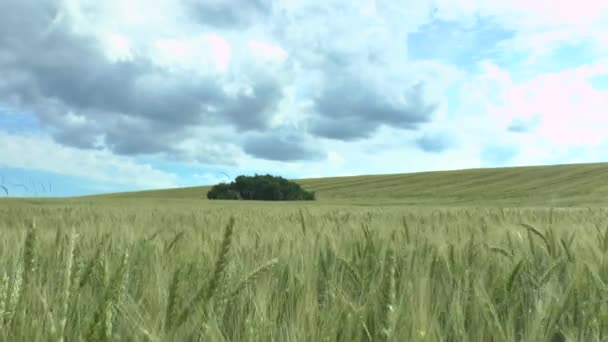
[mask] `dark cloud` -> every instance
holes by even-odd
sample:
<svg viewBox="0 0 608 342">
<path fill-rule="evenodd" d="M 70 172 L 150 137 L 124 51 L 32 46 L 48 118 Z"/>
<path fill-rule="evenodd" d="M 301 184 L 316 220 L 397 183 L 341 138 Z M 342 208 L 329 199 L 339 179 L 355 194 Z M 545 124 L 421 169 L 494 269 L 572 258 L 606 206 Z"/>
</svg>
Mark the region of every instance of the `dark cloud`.
<svg viewBox="0 0 608 342">
<path fill-rule="evenodd" d="M 110 128 L 109 126 L 104 135 L 104 139 L 109 147 L 114 151 L 119 154 L 131 155 L 136 154 L 152 154 L 165 152 L 174 153 L 176 152 L 172 146 L 165 143 L 168 141 L 175 142 L 181 140 L 178 135 L 182 131 L 164 129 L 161 123 L 149 120 L 139 120 L 135 121 L 129 120 L 116 120 Z M 156 132 L 153 135 L 149 132 Z M 125 135 L 123 132 L 129 132 Z"/>
<path fill-rule="evenodd" d="M 316 116 L 312 120 L 311 132 L 319 136 L 329 138 L 347 141 L 366 138 L 375 133 L 379 126 L 384 125 L 407 129 L 416 129 L 418 125 L 429 121 L 437 105 L 424 100 L 424 85 L 420 82 L 408 89 L 404 89 L 399 96 L 390 96 L 393 90 L 383 93 L 381 89 L 361 81 L 354 77 L 349 77 L 327 87 L 315 101 Z"/>
<path fill-rule="evenodd" d="M 107 59 L 98 41 L 91 37 L 79 35 L 72 32 L 68 19 L 58 20 L 61 9 L 57 1 L 30 2 L 18 0 L 3 0 L 0 4 L 0 60 L 0 102 L 35 113 L 58 141 L 75 147 L 90 148 L 97 146 L 101 138 L 114 152 L 122 154 L 174 153 L 173 146 L 183 140 L 189 126 L 231 124 L 241 132 L 266 129 L 282 94 L 281 85 L 273 75 L 253 67 L 249 70 L 252 77 L 247 78 L 251 92 L 226 93 L 221 78 L 198 77 L 186 72 L 168 71 L 143 58 L 114 62 Z M 68 117 L 69 112 L 81 118 L 76 123 Z"/>
<path fill-rule="evenodd" d="M 256 74 L 255 78 L 256 82 L 253 86 L 253 91 L 251 95 L 245 94 L 240 94 L 232 98 L 226 98 L 221 107 L 222 112 L 235 126 L 241 132 L 256 130 L 261 131 L 267 129 L 271 118 L 275 112 L 279 102 L 283 98 L 283 93 L 281 85 L 275 78 L 267 74 Z"/>
<path fill-rule="evenodd" d="M 48 29 L 50 25 L 60 12 L 60 2 L 52 0 L 41 0 L 36 2 L 15 0 L 3 0 L 0 4 L 0 14 L 3 18 L 0 22 L 0 42 L 1 46 L 10 45 L 21 43 L 21 36 L 26 36 L 34 40 L 40 39 Z"/>
<path fill-rule="evenodd" d="M 278 161 L 293 161 L 316 160 L 322 159 L 324 156 L 322 152 L 312 146 L 310 141 L 302 134 L 294 133 L 282 134 L 284 133 L 264 134 L 255 134 L 246 138 L 243 145 L 246 153 L 257 158 Z"/>
<path fill-rule="evenodd" d="M 444 134 L 425 134 L 417 139 L 416 140 L 416 145 L 424 151 L 432 153 L 440 153 L 444 151 L 454 147 L 455 143 L 456 143 L 454 138 L 446 133 Z"/>
<path fill-rule="evenodd" d="M 262 17 L 269 14 L 272 9 L 272 2 L 263 0 L 189 0 L 185 2 L 187 10 L 200 24 L 223 29 L 242 29 L 253 24 Z"/>
<path fill-rule="evenodd" d="M 377 122 L 371 122 L 367 121 L 363 118 L 352 117 L 350 118 L 334 118 L 318 115 L 314 117 L 310 130 L 312 134 L 322 137 L 346 141 L 353 141 L 371 136 L 377 129 L 379 125 Z"/>
</svg>

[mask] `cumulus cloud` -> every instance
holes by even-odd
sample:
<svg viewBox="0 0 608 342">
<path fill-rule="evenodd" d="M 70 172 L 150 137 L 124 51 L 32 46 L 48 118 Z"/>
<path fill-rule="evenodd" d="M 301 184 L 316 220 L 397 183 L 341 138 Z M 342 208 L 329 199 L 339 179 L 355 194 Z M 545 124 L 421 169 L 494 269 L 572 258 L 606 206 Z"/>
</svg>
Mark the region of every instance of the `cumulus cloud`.
<svg viewBox="0 0 608 342">
<path fill-rule="evenodd" d="M 203 1 L 197 0 L 187 0 L 184 5 L 190 13 L 194 16 L 198 23 L 216 28 L 229 29 L 242 29 L 252 25 L 266 16 L 272 10 L 271 1 L 261 0 L 235 0 L 231 1 L 217 0 L 207 0 Z"/>
<path fill-rule="evenodd" d="M 588 80 L 587 68 L 575 69 L 567 71 L 540 75 L 531 79 L 519 82 L 511 81 L 503 83 L 502 93 L 504 101 L 493 104 L 489 115 L 506 128 L 514 121 L 521 120 L 533 126 L 536 139 L 543 139 L 559 146 L 591 146 L 599 144 L 608 134 L 608 123 L 604 120 L 608 106 L 608 91 L 595 89 Z"/>
<path fill-rule="evenodd" d="M 70 19 L 61 13 L 66 10 L 59 2 L 44 1 L 40 7 L 19 1 L 8 0 L 0 3 L 0 43 L 6 55 L 0 64 L 0 73 L 6 76 L 0 81 L 0 100 L 20 110 L 31 110 L 39 116 L 42 125 L 46 126 L 60 143 L 81 148 L 97 148 L 101 144 L 119 154 L 132 155 L 151 153 L 172 153 L 177 143 L 187 135 L 187 128 L 198 125 L 210 126 L 229 123 L 241 131 L 262 130 L 267 129 L 276 106 L 282 96 L 282 86 L 274 75 L 252 65 L 248 77 L 239 79 L 223 78 L 212 75 L 195 75 L 185 70 L 171 70 L 158 65 L 153 60 L 137 55 L 130 59 L 113 61 L 107 58 L 98 37 L 75 33 Z M 20 18 L 32 18 L 31 24 Z"/>
<path fill-rule="evenodd" d="M 460 110 L 452 121 L 455 127 L 460 127 L 466 132 L 475 132 L 475 134 L 461 134 L 462 146 L 469 148 L 477 147 L 481 159 L 486 166 L 499 165 L 536 165 L 550 163 L 566 163 L 572 161 L 600 161 L 602 153 L 596 152 L 607 143 L 608 123 L 604 120 L 608 106 L 608 92 L 604 89 L 594 88 L 591 80 L 594 76 L 605 72 L 604 63 L 593 62 L 585 65 L 556 72 L 534 74 L 525 78 L 514 77 L 514 72 L 487 61 L 480 64 L 480 73 L 471 78 L 460 90 Z"/>
<path fill-rule="evenodd" d="M 360 3 L 348 3 L 331 1 L 324 4 L 300 2 L 285 10 L 285 15 L 276 21 L 275 37 L 280 43 L 293 48 L 290 52 L 291 61 L 302 69 L 296 69 L 299 87 L 305 87 L 311 102 L 307 123 L 310 133 L 319 137 L 348 141 L 368 138 L 377 133 L 379 127 L 386 126 L 414 130 L 421 124 L 431 121 L 435 110 L 444 99 L 442 94 L 457 72 L 442 63 L 417 64 L 407 60 L 407 44 L 394 44 L 399 41 L 407 42 L 407 35 L 429 19 L 430 8 L 424 5 L 414 6 L 406 13 L 385 1 L 375 1 L 365 6 Z M 306 23 L 300 20 L 306 17 Z M 398 15 L 406 16 L 398 19 Z"/>
<path fill-rule="evenodd" d="M 245 152 L 254 157 L 268 160 L 279 161 L 303 161 L 318 160 L 323 158 L 323 154 L 314 145 L 311 139 L 300 133 L 292 131 L 287 133 L 282 132 L 274 135 L 268 135 L 254 134 L 246 138 L 243 145 Z"/>
<path fill-rule="evenodd" d="M 300 123 L 298 136 L 307 135 L 348 141 L 370 138 L 382 125 L 413 130 L 430 121 L 440 101 L 447 66 L 436 64 L 418 68 L 398 57 L 407 55 L 407 44 L 396 45 L 391 42 L 407 39 L 407 33 L 428 20 L 430 9 L 427 5 L 414 7 L 407 14 L 411 20 L 404 27 L 397 8 L 387 2 L 377 2 L 373 6 L 339 2 L 319 3 L 298 2 L 277 5 L 261 0 L 240 2 L 241 6 L 220 1 L 184 1 L 173 6 L 162 1 L 163 8 L 176 17 L 172 31 L 157 28 L 159 20 L 153 12 L 149 20 L 125 4 L 111 2 L 101 4 L 44 0 L 39 7 L 15 0 L 6 0 L 0 6 L 0 44 L 5 48 L 0 64 L 0 101 L 17 109 L 35 112 L 42 126 L 61 144 L 86 149 L 107 149 L 121 155 L 162 154 L 176 156 L 189 155 L 181 148 L 194 127 L 232 127 L 240 134 L 254 131 L 265 134 L 264 138 L 249 138 L 241 148 L 251 155 L 289 160 L 306 159 L 314 155 L 293 143 L 285 144 L 280 156 L 265 150 L 266 143 L 286 139 L 275 133 L 276 118 L 287 117 L 282 111 L 287 88 L 296 89 L 299 103 L 312 103 L 295 119 Z M 137 22 L 160 35 L 150 38 L 134 27 Z M 131 14 L 110 18 L 111 11 Z M 31 24 L 22 18 L 32 18 Z M 207 141 L 211 146 L 218 141 Z"/>
<path fill-rule="evenodd" d="M 435 103 L 427 103 L 424 97 L 422 84 L 416 84 L 402 94 L 396 94 L 392 99 L 389 94 L 381 94 L 378 89 L 366 86 L 364 82 L 357 82 L 356 77 L 350 77 L 345 80 L 335 80 L 335 84 L 328 85 L 328 87 L 316 101 L 315 106 L 318 116 L 313 120 L 311 132 L 323 137 L 345 140 L 350 140 L 368 137 L 374 133 L 378 127 L 383 124 L 402 128 L 415 129 L 420 123 L 428 122 L 436 107 Z"/>
</svg>

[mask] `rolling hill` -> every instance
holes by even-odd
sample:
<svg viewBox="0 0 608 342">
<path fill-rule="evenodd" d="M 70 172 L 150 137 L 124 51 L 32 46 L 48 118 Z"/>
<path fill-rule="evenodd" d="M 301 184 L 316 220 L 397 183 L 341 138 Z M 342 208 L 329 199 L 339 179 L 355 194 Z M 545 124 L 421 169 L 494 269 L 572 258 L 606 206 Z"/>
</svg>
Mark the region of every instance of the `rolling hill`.
<svg viewBox="0 0 608 342">
<path fill-rule="evenodd" d="M 514 206 L 603 206 L 608 205 L 608 163 L 596 163 L 592 164 L 578 164 L 478 169 L 383 175 L 375 175 L 295 180 L 306 189 L 316 191 L 319 204 L 389 205 L 491 205 Z M 84 199 L 110 200 L 115 199 L 203 199 L 207 201 L 205 196 L 210 186 L 119 193 L 80 197 Z"/>
</svg>

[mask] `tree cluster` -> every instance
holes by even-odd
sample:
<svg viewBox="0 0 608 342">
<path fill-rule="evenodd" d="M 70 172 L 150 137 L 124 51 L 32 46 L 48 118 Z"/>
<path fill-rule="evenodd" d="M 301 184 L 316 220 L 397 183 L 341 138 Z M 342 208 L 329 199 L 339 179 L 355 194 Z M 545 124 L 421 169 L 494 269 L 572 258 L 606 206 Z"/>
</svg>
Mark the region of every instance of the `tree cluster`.
<svg viewBox="0 0 608 342">
<path fill-rule="evenodd" d="M 230 183 L 221 183 L 214 186 L 207 194 L 207 199 L 214 199 L 235 200 L 239 199 L 248 200 L 289 201 L 298 200 L 315 200 L 315 193 L 304 190 L 299 184 L 289 181 L 284 178 L 267 174 L 268 175 L 240 176 Z"/>
</svg>

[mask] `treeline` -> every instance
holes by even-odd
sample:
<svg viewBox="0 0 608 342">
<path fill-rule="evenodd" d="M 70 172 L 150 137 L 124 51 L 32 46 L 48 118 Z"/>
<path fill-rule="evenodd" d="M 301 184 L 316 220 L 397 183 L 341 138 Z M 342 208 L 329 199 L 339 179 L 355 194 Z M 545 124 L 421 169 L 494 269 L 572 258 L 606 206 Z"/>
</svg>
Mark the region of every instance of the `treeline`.
<svg viewBox="0 0 608 342">
<path fill-rule="evenodd" d="M 258 200 L 281 201 L 308 200 L 315 200 L 315 193 L 304 190 L 299 184 L 289 181 L 284 178 L 267 174 L 268 175 L 242 176 L 238 176 L 232 183 L 221 183 L 214 186 L 207 194 L 207 199 L 238 200 Z"/>
</svg>

